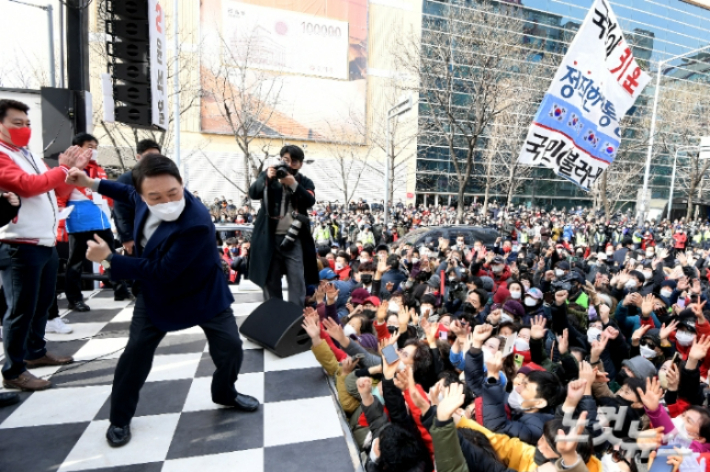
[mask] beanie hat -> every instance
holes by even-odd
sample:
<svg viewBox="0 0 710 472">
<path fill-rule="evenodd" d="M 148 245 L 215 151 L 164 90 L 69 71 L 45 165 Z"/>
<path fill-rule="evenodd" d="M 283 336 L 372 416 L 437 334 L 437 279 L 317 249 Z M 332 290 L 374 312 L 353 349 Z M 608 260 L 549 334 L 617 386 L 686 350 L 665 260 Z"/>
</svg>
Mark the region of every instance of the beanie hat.
<svg viewBox="0 0 710 472">
<path fill-rule="evenodd" d="M 656 369 L 652 362 L 640 356 L 637 356 L 623 361 L 621 366 L 626 366 L 634 375 L 634 377 L 644 381 L 656 375 L 657 373 Z"/>
<path fill-rule="evenodd" d="M 510 297 L 510 293 L 506 287 L 500 287 L 495 293 L 493 298 L 493 302 L 497 304 L 501 304 L 507 299 Z"/>
<path fill-rule="evenodd" d="M 482 286 L 482 288 L 488 292 L 492 292 L 494 287 L 494 284 L 493 279 L 487 276 L 481 276 L 480 278 Z"/>
<path fill-rule="evenodd" d="M 503 310 L 509 313 L 518 318 L 522 318 L 525 314 L 525 311 L 522 305 L 516 300 L 510 299 L 505 302 L 503 306 Z M 503 289 L 499 289 L 499 291 Z"/>
</svg>

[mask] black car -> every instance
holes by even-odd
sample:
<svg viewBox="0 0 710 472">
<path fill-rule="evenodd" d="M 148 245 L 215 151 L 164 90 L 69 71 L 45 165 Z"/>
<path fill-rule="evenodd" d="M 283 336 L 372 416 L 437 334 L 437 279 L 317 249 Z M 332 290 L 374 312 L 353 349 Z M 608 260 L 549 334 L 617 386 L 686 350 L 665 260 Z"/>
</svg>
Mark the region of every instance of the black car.
<svg viewBox="0 0 710 472">
<path fill-rule="evenodd" d="M 456 244 L 456 239 L 459 234 L 463 235 L 466 246 L 472 247 L 474 242 L 478 240 L 482 241 L 485 246 L 490 249 L 494 246 L 496 240 L 500 235 L 496 229 L 486 227 L 465 225 L 459 225 L 455 226 L 438 226 L 422 227 L 414 230 L 398 240 L 393 246 L 394 249 L 398 249 L 406 243 L 410 243 L 417 248 L 423 245 L 427 245 L 432 242 L 437 245 L 440 237 L 444 237 L 448 239 L 452 247 Z"/>
</svg>

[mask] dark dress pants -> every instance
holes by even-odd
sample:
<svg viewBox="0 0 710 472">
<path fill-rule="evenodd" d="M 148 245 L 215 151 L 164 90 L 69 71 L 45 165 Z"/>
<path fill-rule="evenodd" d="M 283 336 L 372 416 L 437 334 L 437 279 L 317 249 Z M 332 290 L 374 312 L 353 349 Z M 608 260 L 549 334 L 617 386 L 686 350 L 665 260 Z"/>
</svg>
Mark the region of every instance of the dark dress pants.
<svg viewBox="0 0 710 472">
<path fill-rule="evenodd" d="M 285 235 L 275 235 L 275 247 L 272 254 L 269 270 L 263 291 L 265 300 L 273 298 L 283 299 L 282 286 L 281 280 L 284 273 L 287 279 L 289 303 L 290 302 L 304 308 L 306 294 L 304 265 L 302 248 L 300 239 L 296 239 L 292 247 L 284 250 L 281 246 Z"/>
<path fill-rule="evenodd" d="M 3 343 L 6 357 L 2 372 L 5 379 L 15 379 L 26 370 L 24 360 L 36 360 L 46 355 L 46 343 L 44 338 L 49 308 L 54 301 L 58 266 L 58 257 L 55 247 L 38 246 L 27 244 L 12 244 L 0 243 L 0 251 L 4 269 L 0 271 L 7 307 L 3 320 Z"/>
<path fill-rule="evenodd" d="M 94 233 L 105 241 L 114 252 L 115 245 L 114 241 L 114 237 L 111 229 L 71 233 L 69 235 L 69 253 L 66 271 L 65 284 L 65 293 L 68 301 L 73 304 L 83 300 L 83 296 L 81 292 L 82 281 L 81 276 L 86 258 L 87 247 L 87 242 L 94 239 Z M 128 290 L 125 282 L 111 282 L 117 295 L 128 296 Z"/>
<path fill-rule="evenodd" d="M 128 425 L 135 413 L 139 398 L 140 391 L 150 372 L 155 351 L 166 333 L 155 326 L 149 318 L 142 295 L 138 295 L 130 327 L 128 343 L 117 364 L 112 388 L 110 420 L 112 424 L 121 427 Z M 237 394 L 235 386 L 243 357 L 242 344 L 234 315 L 230 307 L 200 326 L 208 339 L 210 355 L 216 367 L 212 381 L 211 389 L 212 399 L 215 403 L 226 404 L 233 402 Z"/>
</svg>

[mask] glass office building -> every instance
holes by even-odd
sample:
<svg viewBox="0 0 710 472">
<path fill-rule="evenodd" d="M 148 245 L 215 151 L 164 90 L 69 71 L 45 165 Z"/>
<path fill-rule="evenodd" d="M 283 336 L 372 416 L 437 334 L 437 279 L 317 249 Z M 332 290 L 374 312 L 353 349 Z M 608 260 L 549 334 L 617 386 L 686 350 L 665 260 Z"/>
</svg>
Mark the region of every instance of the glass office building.
<svg viewBox="0 0 710 472">
<path fill-rule="evenodd" d="M 641 67 L 654 77 L 622 123 L 622 147 L 616 159 L 637 163 L 645 162 L 657 62 L 710 44 L 710 10 L 678 0 L 611 0 L 611 5 Z M 509 35 L 521 44 L 554 56 L 562 57 L 591 6 L 591 0 L 512 0 L 498 4 L 522 19 L 522 31 L 511 31 Z M 448 147 L 427 139 L 424 129 L 428 111 L 420 99 L 420 134 L 417 153 L 417 201 L 446 203 L 456 199 L 457 185 Z M 547 169 L 537 168 L 521 182 L 512 201 L 552 206 L 590 205 L 593 197 Z M 694 93 L 710 91 L 710 50 L 704 53 L 670 63 L 664 69 L 659 103 L 675 91 L 692 84 Z M 650 185 L 653 199 L 668 199 L 673 155 L 668 149 L 681 142 L 680 138 L 676 141 L 672 132 L 663 139 L 668 146 L 656 146 L 652 163 Z M 474 9 L 482 7 L 476 0 L 423 0 L 422 39 L 422 60 L 426 60 L 427 31 L 446 21 L 448 8 Z M 484 192 L 484 183 L 480 177 L 486 173 L 483 152 L 476 154 L 472 179 L 466 188 L 465 204 L 477 196 L 480 200 Z M 628 183 L 627 189 L 620 197 L 620 201 L 635 202 L 643 180 L 643 167 Z M 499 199 L 506 196 L 505 191 L 494 188 L 492 194 Z M 659 116 L 656 129 L 664 130 L 663 117 Z M 698 110 L 698 120 L 703 120 L 707 110 Z M 546 75 L 553 76 L 556 68 L 550 67 Z M 549 86 L 547 82 L 539 86 L 543 92 Z M 676 184 L 676 194 L 684 190 Z M 611 167 L 610 180 L 615 178 Z M 473 31 L 480 25 L 471 25 Z M 517 159 L 517 154 L 509 157 Z"/>
</svg>

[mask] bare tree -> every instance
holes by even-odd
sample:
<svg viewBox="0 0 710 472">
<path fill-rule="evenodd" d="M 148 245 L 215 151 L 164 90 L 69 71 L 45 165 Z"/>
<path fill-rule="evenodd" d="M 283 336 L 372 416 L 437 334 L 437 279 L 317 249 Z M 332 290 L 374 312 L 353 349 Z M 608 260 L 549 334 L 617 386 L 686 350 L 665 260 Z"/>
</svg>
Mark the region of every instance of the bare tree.
<svg viewBox="0 0 710 472">
<path fill-rule="evenodd" d="M 594 203 L 594 208 L 603 210 L 605 215 L 610 216 L 614 209 L 621 210 L 625 205 L 632 204 L 635 198 L 635 194 L 643 176 L 643 171 L 645 164 L 643 159 L 630 159 L 616 159 L 602 174 L 590 190 Z M 641 149 L 643 145 L 637 145 L 637 150 Z"/>
<path fill-rule="evenodd" d="M 235 37 L 226 37 L 218 32 L 219 42 L 223 55 L 203 69 L 203 98 L 222 119 L 226 125 L 226 130 L 233 135 L 242 155 L 242 164 L 244 183 L 243 188 L 248 190 L 252 182 L 264 168 L 266 160 L 270 155 L 268 145 L 260 149 L 255 147 L 254 140 L 259 139 L 279 137 L 279 133 L 270 127 L 270 122 L 278 115 L 277 108 L 281 99 L 282 81 L 278 75 L 259 69 L 260 59 L 258 54 L 261 40 L 258 28 L 240 33 Z"/>
<path fill-rule="evenodd" d="M 706 85 L 700 83 L 679 79 L 664 87 L 662 96 L 658 105 L 658 120 L 657 127 L 659 131 L 657 138 L 663 151 L 672 156 L 678 146 L 691 146 L 698 145 L 700 137 L 710 135 L 710 122 L 707 117 L 710 112 L 710 96 Z M 686 218 L 691 218 L 693 211 L 693 198 L 696 194 L 710 167 L 710 160 L 700 159 L 700 154 L 695 150 L 689 150 L 682 160 L 679 154 L 676 188 L 688 195 Z"/>
<path fill-rule="evenodd" d="M 329 180 L 342 192 L 343 202 L 346 206 L 356 193 L 362 177 L 365 172 L 371 172 L 373 168 L 369 162 L 374 146 L 370 145 L 363 146 L 359 143 L 367 139 L 367 128 L 364 118 L 351 114 L 351 122 L 343 126 L 329 124 L 331 141 L 326 144 L 328 151 L 337 163 L 337 177 Z M 357 130 L 355 136 L 352 130 Z"/>
<path fill-rule="evenodd" d="M 420 137 L 427 145 L 447 148 L 457 187 L 458 206 L 457 219 L 462 220 L 464 205 L 464 195 L 471 179 L 477 155 L 490 144 L 487 135 L 498 116 L 511 106 L 518 88 L 513 78 L 532 75 L 532 56 L 536 53 L 509 32 L 524 30 L 524 22 L 517 7 L 487 0 L 470 4 L 441 4 L 441 16 L 428 21 L 423 25 L 421 43 L 412 40 L 402 51 L 401 62 L 419 77 L 419 98 L 423 105 L 420 117 L 425 135 Z M 486 164 L 487 186 L 484 210 L 487 206 L 494 167 L 495 152 Z"/>
</svg>

